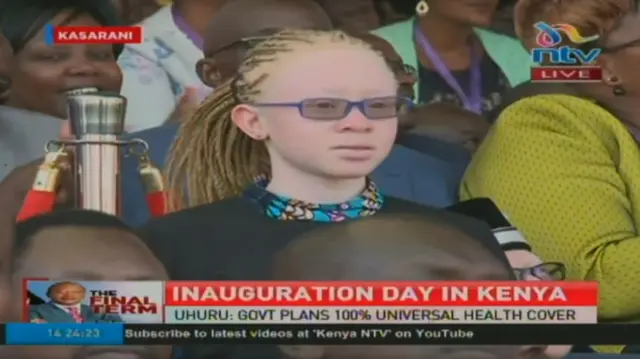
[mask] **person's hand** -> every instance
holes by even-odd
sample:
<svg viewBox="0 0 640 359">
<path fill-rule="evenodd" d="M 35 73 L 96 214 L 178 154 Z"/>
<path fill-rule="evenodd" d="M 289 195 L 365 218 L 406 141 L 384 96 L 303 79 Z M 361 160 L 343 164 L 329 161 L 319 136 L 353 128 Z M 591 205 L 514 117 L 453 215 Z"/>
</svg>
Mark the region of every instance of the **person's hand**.
<svg viewBox="0 0 640 359">
<path fill-rule="evenodd" d="M 201 95 L 197 88 L 187 87 L 184 93 L 176 107 L 174 111 L 166 121 L 165 123 L 180 123 L 187 119 L 191 117 L 202 101 Z"/>
<path fill-rule="evenodd" d="M 439 104 L 424 105 L 418 106 L 405 115 L 400 120 L 400 124 L 401 130 L 422 134 L 462 146 L 474 153 L 478 146 L 489 130 L 490 124 L 481 116 L 453 105 Z"/>
<path fill-rule="evenodd" d="M 11 220 L 15 223 L 15 218 L 20 210 L 23 202 L 28 192 L 32 186 L 39 168 L 45 158 L 43 157 L 26 164 L 15 168 L 0 183 L 0 196 L 3 200 L 0 203 L 0 216 L 10 216 Z M 68 160 L 60 166 L 61 171 L 58 185 L 56 191 L 56 206 L 68 205 L 72 201 L 73 185 L 73 177 L 70 165 L 73 161 L 73 152 L 67 152 Z M 67 139 L 72 136 L 68 121 L 62 122 L 58 138 Z"/>
<path fill-rule="evenodd" d="M 24 200 L 28 192 L 32 186 L 40 166 L 45 158 L 40 158 L 29 163 L 14 169 L 0 184 L 0 198 L 4 198 L 0 210 L 1 216 L 10 215 L 14 220 L 21 208 Z M 56 191 L 56 206 L 64 206 L 69 205 L 72 199 L 73 187 L 73 181 L 71 168 L 67 165 L 60 165 L 61 169 L 59 181 Z M 69 154 L 70 159 L 73 156 Z"/>
<path fill-rule="evenodd" d="M 519 249 L 512 249 L 504 252 L 512 268 L 529 268 L 533 267 L 542 263 L 541 259 L 529 250 Z M 526 280 L 540 280 L 533 277 L 527 277 Z"/>
<path fill-rule="evenodd" d="M 533 267 L 542 263 L 543 263 L 540 258 L 530 251 L 524 250 L 509 250 L 504 252 L 510 264 L 514 268 L 521 268 L 521 269 Z M 546 357 L 550 359 L 557 358 L 561 358 L 567 355 L 571 351 L 572 345 L 549 345 L 544 348 L 544 353 Z M 525 276 L 525 280 L 537 281 L 542 280 L 531 276 Z M 533 346 L 526 348 L 534 348 Z"/>
<path fill-rule="evenodd" d="M 47 323 L 45 320 L 41 319 L 33 319 L 29 322 L 32 323 L 42 324 Z"/>
</svg>

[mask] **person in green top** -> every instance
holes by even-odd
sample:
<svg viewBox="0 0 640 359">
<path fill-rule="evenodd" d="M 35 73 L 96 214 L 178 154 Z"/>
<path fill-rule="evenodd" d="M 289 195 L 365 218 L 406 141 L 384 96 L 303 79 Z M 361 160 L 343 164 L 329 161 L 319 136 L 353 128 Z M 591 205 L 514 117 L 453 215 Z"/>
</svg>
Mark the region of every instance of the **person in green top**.
<svg viewBox="0 0 640 359">
<path fill-rule="evenodd" d="M 533 64 L 530 55 L 517 39 L 485 29 L 491 25 L 493 16 L 498 6 L 499 0 L 467 0 L 461 1 L 439 0 L 399 0 L 391 2 L 398 12 L 417 12 L 416 16 L 404 21 L 378 29 L 372 32 L 391 43 L 407 65 L 416 67 L 419 72 L 419 80 L 414 87 L 417 102 L 425 104 L 440 103 L 449 103 L 457 105 L 477 114 L 484 115 L 500 105 L 502 94 L 508 89 L 530 80 L 530 68 Z"/>
</svg>

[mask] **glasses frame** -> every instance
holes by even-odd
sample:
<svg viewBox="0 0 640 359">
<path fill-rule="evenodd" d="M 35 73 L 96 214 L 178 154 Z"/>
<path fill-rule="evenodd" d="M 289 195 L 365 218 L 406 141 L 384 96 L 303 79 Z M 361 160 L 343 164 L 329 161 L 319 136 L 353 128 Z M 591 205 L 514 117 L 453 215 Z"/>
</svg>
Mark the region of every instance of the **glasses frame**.
<svg viewBox="0 0 640 359">
<path fill-rule="evenodd" d="M 555 279 L 559 281 L 566 279 L 566 267 L 563 263 L 559 262 L 544 262 L 537 265 L 525 268 L 517 268 L 513 269 L 516 279 L 521 280 L 525 280 L 526 276 L 529 275 L 537 279 L 545 281 L 549 281 L 549 278 L 542 278 L 536 275 L 536 269 L 546 266 L 553 265 L 551 266 L 556 266 L 556 272 L 560 272 L 561 279 Z"/>
<path fill-rule="evenodd" d="M 352 101 L 341 98 L 332 98 L 328 97 L 320 98 L 310 98 L 295 102 L 283 102 L 261 103 L 252 103 L 251 105 L 258 107 L 294 107 L 298 109 L 300 116 L 306 119 L 328 121 L 341 120 L 347 117 L 354 107 L 358 108 L 362 114 L 370 120 L 378 120 L 401 116 L 402 112 L 410 110 L 414 105 L 413 101 L 409 98 L 401 96 L 386 96 L 384 97 L 377 97 L 369 98 L 358 101 Z M 304 104 L 308 101 L 319 101 L 323 100 L 328 101 L 337 100 L 347 103 L 342 115 L 334 117 L 325 117 L 305 116 L 304 111 Z M 401 105 L 408 106 L 396 110 L 395 116 L 376 117 L 368 116 L 365 109 L 366 104 L 376 100 L 387 99 L 391 99 L 391 97 L 402 101 Z"/>
</svg>

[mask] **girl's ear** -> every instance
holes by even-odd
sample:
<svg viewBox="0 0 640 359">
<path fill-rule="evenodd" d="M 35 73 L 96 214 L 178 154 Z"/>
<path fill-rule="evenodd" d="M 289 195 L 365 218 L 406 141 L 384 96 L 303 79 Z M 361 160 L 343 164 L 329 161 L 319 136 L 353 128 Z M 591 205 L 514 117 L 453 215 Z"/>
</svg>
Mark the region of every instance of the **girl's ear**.
<svg viewBox="0 0 640 359">
<path fill-rule="evenodd" d="M 231 112 L 231 120 L 238 128 L 248 136 L 255 140 L 264 140 L 268 135 L 260 115 L 256 108 L 246 104 L 238 104 Z"/>
</svg>

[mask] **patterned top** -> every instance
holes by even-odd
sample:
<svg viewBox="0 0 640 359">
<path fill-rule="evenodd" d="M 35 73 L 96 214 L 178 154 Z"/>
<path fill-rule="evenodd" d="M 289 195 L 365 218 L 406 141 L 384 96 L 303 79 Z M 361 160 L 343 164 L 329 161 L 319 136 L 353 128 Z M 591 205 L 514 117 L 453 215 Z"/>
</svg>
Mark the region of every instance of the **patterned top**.
<svg viewBox="0 0 640 359">
<path fill-rule="evenodd" d="M 361 194 L 346 202 L 333 204 L 322 204 L 306 202 L 277 195 L 266 190 L 268 183 L 268 179 L 260 178 L 255 184 L 251 186 L 245 191 L 244 195 L 250 199 L 258 203 L 262 208 L 265 214 L 269 217 L 281 220 L 311 221 L 320 222 L 339 222 L 350 219 L 355 219 L 372 215 L 381 209 L 384 202 L 384 198 L 373 181 L 368 180 L 365 188 Z"/>
<path fill-rule="evenodd" d="M 568 95 L 539 95 L 520 100 L 506 108 L 480 147 L 464 177 L 461 192 L 461 198 L 486 197 L 493 199 L 528 240 L 535 252 L 545 260 L 562 262 L 567 265 L 567 278 L 573 280 L 591 280 L 599 282 L 600 288 L 599 314 L 603 320 L 620 321 L 637 321 L 640 317 L 640 304 L 637 285 L 640 280 L 640 209 L 640 152 L 637 144 L 627 127 L 610 113 L 591 101 Z M 607 347 L 605 351 L 617 351 Z"/>
<path fill-rule="evenodd" d="M 437 71 L 426 68 L 420 64 L 419 69 L 419 102 L 424 104 L 447 103 L 463 107 L 462 101 L 453 89 L 447 83 Z M 502 96 L 504 92 L 510 88 L 508 81 L 503 72 L 489 56 L 484 56 L 481 61 L 482 85 L 481 89 L 482 103 L 482 111 L 485 115 L 500 105 L 502 101 Z M 467 95 L 468 94 L 471 76 L 471 70 L 465 70 L 451 71 L 451 73 L 458 82 Z"/>
</svg>

